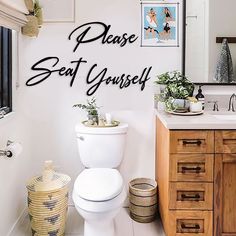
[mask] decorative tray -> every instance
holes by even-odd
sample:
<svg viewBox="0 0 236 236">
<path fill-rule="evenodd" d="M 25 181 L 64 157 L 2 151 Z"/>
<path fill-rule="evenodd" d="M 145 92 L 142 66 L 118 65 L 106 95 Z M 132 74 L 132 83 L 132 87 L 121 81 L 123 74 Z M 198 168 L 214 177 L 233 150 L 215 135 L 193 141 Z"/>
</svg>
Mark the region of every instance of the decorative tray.
<svg viewBox="0 0 236 236">
<path fill-rule="evenodd" d="M 118 121 L 113 120 L 111 124 L 106 124 L 108 125 L 105 124 L 104 126 L 94 125 L 88 124 L 88 121 L 82 121 L 82 124 L 86 126 L 86 127 L 101 128 L 115 127 L 119 125 L 121 123 Z"/>
<path fill-rule="evenodd" d="M 194 116 L 201 115 L 205 112 L 204 111 L 196 112 L 178 112 L 172 111 L 168 111 L 166 112 L 174 115 L 185 116 Z"/>
</svg>

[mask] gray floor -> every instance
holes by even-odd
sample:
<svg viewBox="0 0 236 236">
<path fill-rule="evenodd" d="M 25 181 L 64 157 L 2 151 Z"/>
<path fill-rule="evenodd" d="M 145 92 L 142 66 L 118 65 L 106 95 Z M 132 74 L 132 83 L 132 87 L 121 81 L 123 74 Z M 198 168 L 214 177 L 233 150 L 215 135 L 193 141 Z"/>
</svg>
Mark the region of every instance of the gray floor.
<svg viewBox="0 0 236 236">
<path fill-rule="evenodd" d="M 116 235 L 117 236 L 165 236 L 162 227 L 160 220 L 157 220 L 151 223 L 145 224 L 138 223 L 134 221 L 130 218 L 129 213 L 127 208 L 123 208 L 115 219 Z M 69 209 L 66 230 L 66 236 L 83 236 L 83 220 L 78 214 L 74 207 L 69 207 Z M 10 236 L 31 236 L 30 224 L 28 217 L 25 218 L 21 225 L 18 226 Z"/>
</svg>

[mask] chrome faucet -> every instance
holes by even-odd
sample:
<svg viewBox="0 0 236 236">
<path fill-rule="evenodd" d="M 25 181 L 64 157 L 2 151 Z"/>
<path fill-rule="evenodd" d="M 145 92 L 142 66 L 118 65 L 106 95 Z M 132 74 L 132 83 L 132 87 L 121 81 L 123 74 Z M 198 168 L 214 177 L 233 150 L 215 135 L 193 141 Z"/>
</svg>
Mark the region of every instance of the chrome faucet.
<svg viewBox="0 0 236 236">
<path fill-rule="evenodd" d="M 229 101 L 229 106 L 228 111 L 232 111 L 231 110 L 234 112 L 235 112 L 234 103 L 235 100 L 236 102 L 236 94 L 234 93 L 233 93 L 230 98 Z"/>
<path fill-rule="evenodd" d="M 219 111 L 218 101 L 208 101 L 208 103 L 213 103 L 214 104 L 213 107 L 213 111 Z"/>
</svg>

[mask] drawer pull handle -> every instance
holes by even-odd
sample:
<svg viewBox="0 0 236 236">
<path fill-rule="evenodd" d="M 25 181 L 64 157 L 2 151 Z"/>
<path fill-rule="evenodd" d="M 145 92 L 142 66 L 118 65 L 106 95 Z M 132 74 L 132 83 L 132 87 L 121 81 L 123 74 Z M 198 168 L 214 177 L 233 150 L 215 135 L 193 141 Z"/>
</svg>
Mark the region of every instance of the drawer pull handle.
<svg viewBox="0 0 236 236">
<path fill-rule="evenodd" d="M 203 142 L 199 140 L 193 141 L 189 141 L 183 140 L 183 145 L 195 145 L 200 146 L 202 143 Z"/>
<path fill-rule="evenodd" d="M 189 224 L 189 225 L 182 223 L 181 226 L 182 229 L 192 229 L 199 230 L 200 228 L 199 224 L 194 224 L 196 225 L 192 224 L 194 225 L 190 224 L 192 225 Z"/>
<path fill-rule="evenodd" d="M 195 171 L 196 173 L 200 173 L 201 169 L 201 167 L 182 167 L 182 173 L 185 173 L 187 171 Z"/>
<path fill-rule="evenodd" d="M 195 199 L 196 201 L 200 201 L 198 200 L 202 197 L 198 194 L 192 195 L 181 194 L 181 195 L 182 200 L 189 199 Z"/>
</svg>

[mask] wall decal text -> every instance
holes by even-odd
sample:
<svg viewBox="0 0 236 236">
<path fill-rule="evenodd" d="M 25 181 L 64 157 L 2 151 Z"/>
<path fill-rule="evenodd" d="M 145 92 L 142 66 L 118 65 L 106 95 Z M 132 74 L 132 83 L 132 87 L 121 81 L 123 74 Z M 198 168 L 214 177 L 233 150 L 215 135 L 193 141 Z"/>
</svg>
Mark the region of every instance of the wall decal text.
<svg viewBox="0 0 236 236">
<path fill-rule="evenodd" d="M 96 92 L 102 84 L 108 85 L 110 84 L 118 86 L 121 89 L 123 89 L 136 84 L 140 85 L 140 90 L 143 91 L 145 87 L 146 83 L 150 78 L 150 73 L 152 69 L 152 66 L 144 68 L 139 75 L 134 75 L 122 73 L 116 76 L 110 74 L 107 67 L 103 68 L 102 70 L 98 68 L 98 66 L 95 62 L 90 68 L 87 74 L 86 79 L 86 83 L 91 86 L 87 91 L 87 95 L 91 96 L 96 93 Z M 68 38 L 70 41 L 74 36 L 76 39 L 76 44 L 72 52 L 75 53 L 80 45 L 100 40 L 102 44 L 117 44 L 121 47 L 127 46 L 128 44 L 132 44 L 139 38 L 134 34 L 128 35 L 127 33 L 123 33 L 121 36 L 109 34 L 109 31 L 112 25 L 107 25 L 102 22 L 91 22 L 82 25 L 74 29 L 70 34 Z M 55 56 L 50 57 L 46 57 L 40 60 L 34 64 L 31 68 L 34 71 L 38 73 L 26 81 L 26 86 L 35 86 L 45 81 L 55 74 L 60 77 L 70 77 L 70 86 L 72 87 L 75 81 L 79 76 L 80 68 L 89 62 L 82 57 L 77 60 L 70 61 L 70 65 L 66 67 L 67 66 L 59 66 L 60 58 Z M 89 34 L 93 27 L 98 27 L 102 28 L 101 32 L 96 30 L 97 35 L 91 37 L 91 33 Z"/>
<path fill-rule="evenodd" d="M 102 40 L 101 39 L 102 44 L 119 44 L 121 48 L 122 47 L 123 47 L 129 43 L 131 44 L 135 42 L 138 38 L 135 34 L 131 34 L 129 37 L 127 33 L 123 33 L 121 36 L 117 35 L 115 36 L 111 34 L 109 34 L 109 31 L 111 27 L 111 25 L 106 25 L 105 23 L 101 22 L 90 22 L 92 23 L 87 23 L 80 26 L 73 30 L 70 34 L 68 38 L 70 40 L 71 40 L 73 35 L 82 29 L 82 31 L 76 38 L 77 43 L 73 51 L 74 52 L 75 52 L 80 44 L 85 43 L 89 43 L 97 40 L 101 38 Z M 98 35 L 91 38 L 86 38 L 86 37 L 90 31 L 91 31 L 93 26 L 102 26 L 102 32 Z M 99 32 L 98 29 L 97 32 Z"/>
</svg>

